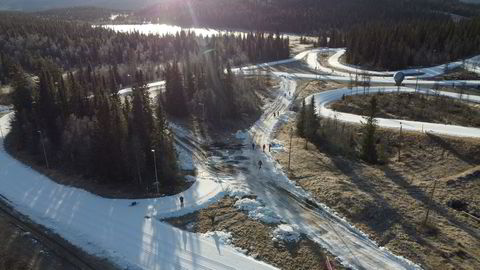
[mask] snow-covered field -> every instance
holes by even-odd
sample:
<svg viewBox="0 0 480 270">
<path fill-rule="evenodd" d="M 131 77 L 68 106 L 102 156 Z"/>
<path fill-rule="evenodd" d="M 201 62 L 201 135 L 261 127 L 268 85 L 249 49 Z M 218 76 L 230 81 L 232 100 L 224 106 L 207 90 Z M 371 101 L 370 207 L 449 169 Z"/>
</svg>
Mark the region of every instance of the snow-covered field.
<svg viewBox="0 0 480 270">
<path fill-rule="evenodd" d="M 159 218 L 183 215 L 206 206 L 225 194 L 223 185 L 205 174 L 200 174 L 191 188 L 178 195 L 153 199 L 136 200 L 137 206 L 129 206 L 132 200 L 102 198 L 80 189 L 60 185 L 30 168 L 20 163 L 5 152 L 2 141 L 0 141 L 0 191 L 2 196 L 19 211 L 27 215 L 34 221 L 51 229 L 73 244 L 92 254 L 109 258 L 123 268 L 138 269 L 275 269 L 267 264 L 253 260 L 227 244 L 222 243 L 218 239 L 180 230 L 158 220 Z M 9 131 L 9 120 L 12 114 L 0 118 L 0 127 L 5 134 Z M 185 197 L 185 207 L 181 208 L 179 201 L 179 196 Z"/>
</svg>

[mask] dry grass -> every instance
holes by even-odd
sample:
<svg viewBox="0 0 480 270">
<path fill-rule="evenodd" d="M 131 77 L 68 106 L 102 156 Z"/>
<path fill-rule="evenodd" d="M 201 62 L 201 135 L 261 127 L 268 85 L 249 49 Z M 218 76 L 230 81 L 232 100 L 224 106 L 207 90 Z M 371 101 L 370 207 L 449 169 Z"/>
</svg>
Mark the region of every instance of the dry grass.
<svg viewBox="0 0 480 270">
<path fill-rule="evenodd" d="M 480 201 L 480 177 L 471 177 L 466 180 L 453 180 L 446 176 L 459 177 L 456 175 L 480 165 L 480 140 L 466 140 L 455 138 L 433 137 L 423 134 L 403 133 L 403 144 L 400 162 L 395 151 L 389 152 L 387 165 L 378 166 L 369 165 L 356 158 L 347 158 L 331 152 L 323 152 L 313 147 L 305 151 L 303 139 L 295 138 L 293 143 L 291 179 L 307 190 L 311 191 L 319 201 L 323 202 L 337 211 L 383 246 L 420 264 L 427 269 L 480 269 L 480 223 L 474 217 L 448 207 L 446 203 L 454 198 L 468 201 L 470 213 L 474 213 Z M 380 134 L 392 150 L 398 142 L 398 133 L 388 130 L 381 130 Z M 288 131 L 295 123 L 289 123 L 277 132 L 277 138 L 286 144 L 288 140 Z M 279 152 L 274 157 L 286 168 L 288 160 L 288 152 Z M 432 205 L 429 221 L 424 227 L 423 223 L 428 205 Z M 433 201 L 429 199 L 432 189 L 434 179 L 438 179 Z"/>
<path fill-rule="evenodd" d="M 356 95 L 352 96 L 347 96 L 342 100 L 336 101 L 328 106 L 337 111 L 363 115 L 367 115 L 369 110 L 371 97 L 376 97 L 379 110 L 377 116 L 380 118 L 390 118 L 429 122 L 467 126 L 480 127 L 480 108 L 474 104 L 460 101 L 452 98 L 441 96 L 429 96 L 421 94 L 409 93 L 388 93 L 390 94 L 377 93 L 368 98 Z"/>
<path fill-rule="evenodd" d="M 232 241 L 233 245 L 242 249 L 246 250 L 248 255 L 283 269 L 289 270 L 308 269 L 324 269 L 325 251 L 312 241 L 304 237 L 296 244 L 288 244 L 273 242 L 271 234 L 273 227 L 260 222 L 249 219 L 245 212 L 240 211 L 233 207 L 235 199 L 227 197 L 205 209 L 182 217 L 167 220 L 170 224 L 183 229 L 201 233 L 205 233 L 209 231 L 227 231 L 232 233 Z M 211 223 L 211 216 L 215 216 L 215 223 Z M 193 228 L 187 228 L 187 225 L 194 223 Z M 339 265 L 336 269 L 343 269 Z"/>
<path fill-rule="evenodd" d="M 480 76 L 474 72 L 469 71 L 460 67 L 455 69 L 454 69 L 447 73 L 437 77 L 435 77 L 441 80 L 476 80 L 480 79 Z"/>
</svg>

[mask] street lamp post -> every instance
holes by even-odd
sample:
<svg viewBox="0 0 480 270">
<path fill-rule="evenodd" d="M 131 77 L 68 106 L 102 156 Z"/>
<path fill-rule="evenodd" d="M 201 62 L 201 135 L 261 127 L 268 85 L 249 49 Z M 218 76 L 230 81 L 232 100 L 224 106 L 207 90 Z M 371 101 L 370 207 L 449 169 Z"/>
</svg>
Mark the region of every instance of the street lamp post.
<svg viewBox="0 0 480 270">
<path fill-rule="evenodd" d="M 151 149 L 152 154 L 153 152 L 154 158 L 155 172 L 156 182 L 154 183 L 156 187 L 157 193 L 158 195 L 159 193 L 159 186 L 158 175 L 157 170 L 156 157 L 156 153 L 154 149 Z"/>
<path fill-rule="evenodd" d="M 290 172 L 291 157 L 292 145 L 293 129 L 293 128 L 290 129 L 290 133 L 289 148 L 288 163 L 288 169 Z"/>
<path fill-rule="evenodd" d="M 49 164 L 47 156 L 45 147 L 43 138 L 43 134 L 42 131 L 38 130 L 37 132 L 39 133 L 42 146 L 43 149 L 44 157 L 47 169 L 49 169 Z"/>
</svg>

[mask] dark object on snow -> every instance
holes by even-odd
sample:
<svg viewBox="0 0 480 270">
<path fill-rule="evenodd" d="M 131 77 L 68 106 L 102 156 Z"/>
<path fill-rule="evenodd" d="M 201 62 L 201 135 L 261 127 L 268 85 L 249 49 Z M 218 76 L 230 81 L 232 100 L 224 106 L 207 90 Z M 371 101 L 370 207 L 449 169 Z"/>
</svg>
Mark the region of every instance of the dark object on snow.
<svg viewBox="0 0 480 270">
<path fill-rule="evenodd" d="M 263 148 L 263 152 L 265 152 L 266 145 L 264 143 Z"/>
<path fill-rule="evenodd" d="M 138 202 L 134 201 L 128 206 L 134 206 L 138 204 L 136 203 Z"/>
<path fill-rule="evenodd" d="M 184 198 L 185 197 L 181 196 L 180 196 L 179 200 L 180 198 L 181 208 L 185 207 L 184 206 Z"/>
<path fill-rule="evenodd" d="M 262 165 L 263 164 L 261 160 L 258 161 L 259 169 L 261 169 Z"/>
<path fill-rule="evenodd" d="M 252 150 L 255 150 L 255 145 L 256 144 L 252 143 Z"/>
<path fill-rule="evenodd" d="M 150 219 L 152 217 L 145 215 L 147 216 L 144 216 L 145 219 Z"/>
<path fill-rule="evenodd" d="M 312 209 L 319 208 L 319 206 L 313 201 L 309 199 L 305 199 L 305 204 L 307 208 Z"/>
<path fill-rule="evenodd" d="M 270 152 L 271 150 L 272 144 L 270 142 L 268 151 Z"/>
<path fill-rule="evenodd" d="M 215 215 L 214 214 L 210 215 L 210 216 L 212 227 L 214 225 L 215 219 Z"/>
</svg>

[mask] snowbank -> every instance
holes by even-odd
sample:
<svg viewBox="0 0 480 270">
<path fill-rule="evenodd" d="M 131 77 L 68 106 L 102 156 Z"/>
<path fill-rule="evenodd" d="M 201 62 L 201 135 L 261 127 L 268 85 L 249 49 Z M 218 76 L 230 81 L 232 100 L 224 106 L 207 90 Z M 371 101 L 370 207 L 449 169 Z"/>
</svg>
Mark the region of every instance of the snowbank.
<svg viewBox="0 0 480 270">
<path fill-rule="evenodd" d="M 299 241 L 300 239 L 300 233 L 297 231 L 299 230 L 298 226 L 294 225 L 279 224 L 277 227 L 273 232 L 273 239 L 274 241 L 295 242 L 295 243 Z"/>
<path fill-rule="evenodd" d="M 216 243 L 217 242 L 221 243 L 225 245 L 231 245 L 232 241 L 232 236 L 231 232 L 217 231 L 213 231 L 215 232 L 208 232 L 201 235 L 203 237 L 209 239 L 207 238 L 214 239 Z"/>
<path fill-rule="evenodd" d="M 237 201 L 234 206 L 241 210 L 247 211 L 250 218 L 261 221 L 265 223 L 272 224 L 276 224 L 281 222 L 283 220 L 272 210 L 264 206 L 259 202 L 253 199 L 248 198 L 244 198 Z"/>
<path fill-rule="evenodd" d="M 247 138 L 248 137 L 248 133 L 244 131 L 239 130 L 235 133 L 235 137 L 236 139 L 240 139 L 242 140 Z"/>
<path fill-rule="evenodd" d="M 0 112 L 8 112 L 12 110 L 13 110 L 13 106 L 10 106 L 0 105 Z"/>
</svg>

